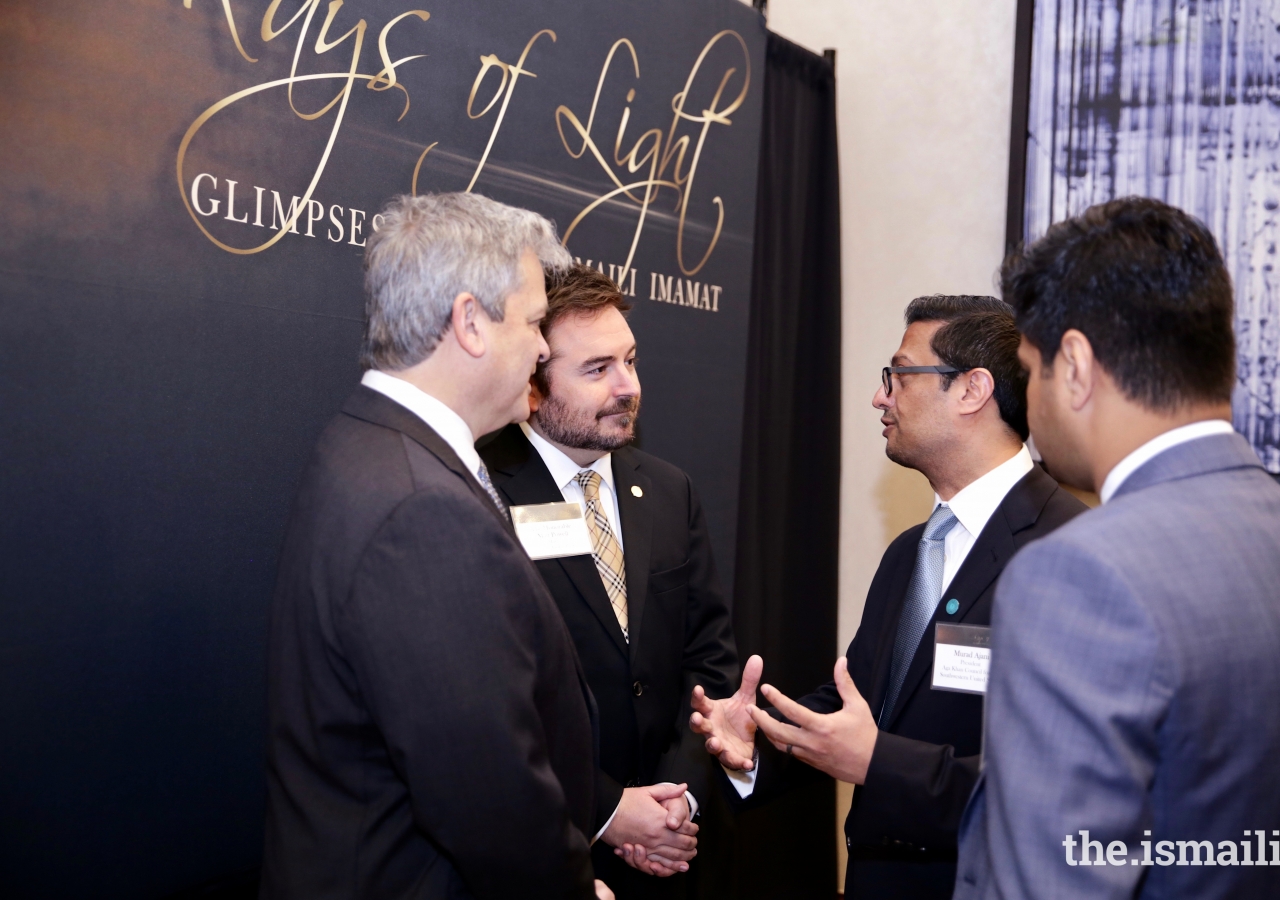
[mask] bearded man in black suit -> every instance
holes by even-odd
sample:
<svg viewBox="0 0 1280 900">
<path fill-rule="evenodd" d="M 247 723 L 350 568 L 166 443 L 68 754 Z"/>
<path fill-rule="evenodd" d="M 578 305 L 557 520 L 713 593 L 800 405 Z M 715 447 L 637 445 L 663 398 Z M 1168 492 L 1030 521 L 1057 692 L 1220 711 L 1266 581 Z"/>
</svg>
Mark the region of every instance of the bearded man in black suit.
<svg viewBox="0 0 1280 900">
<path fill-rule="evenodd" d="M 700 739 L 687 728 L 690 692 L 699 683 L 711 696 L 729 696 L 739 676 L 728 603 L 717 578 L 705 517 L 690 478 L 677 467 L 632 447 L 641 393 L 636 368 L 636 342 L 624 315 L 630 304 L 609 277 L 582 264 L 547 278 L 548 313 L 542 325 L 551 353 L 532 378 L 530 421 L 509 427 L 480 451 L 505 502 L 514 507 L 567 501 L 582 505 L 593 552 L 538 560 L 537 566 L 567 623 L 600 711 L 601 753 L 596 785 L 594 862 L 598 873 L 621 898 L 678 897 L 696 845 L 698 797 L 705 797 L 714 773 Z"/>
</svg>

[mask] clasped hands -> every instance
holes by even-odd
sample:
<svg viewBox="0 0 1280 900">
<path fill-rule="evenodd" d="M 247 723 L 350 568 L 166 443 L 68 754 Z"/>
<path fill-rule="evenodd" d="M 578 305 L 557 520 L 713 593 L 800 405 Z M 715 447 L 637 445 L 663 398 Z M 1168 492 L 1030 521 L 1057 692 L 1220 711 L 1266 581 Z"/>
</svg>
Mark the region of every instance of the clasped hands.
<svg viewBox="0 0 1280 900">
<path fill-rule="evenodd" d="M 685 795 L 687 785 L 658 784 L 650 786 L 624 789 L 618 809 L 601 839 L 615 848 L 614 852 L 635 869 L 661 878 L 689 870 L 688 862 L 696 855 L 696 835 L 700 827 L 691 821 L 689 805 Z"/>
<path fill-rule="evenodd" d="M 690 729 L 705 737 L 706 750 L 728 769 L 749 771 L 754 767 L 755 735 L 761 731 L 774 747 L 842 781 L 858 784 L 864 783 L 878 733 L 878 728 L 868 705 L 858 691 L 847 671 L 847 660 L 843 657 L 836 661 L 834 672 L 835 685 L 843 702 L 843 708 L 830 714 L 817 713 L 797 703 L 767 683 L 759 689 L 767 701 L 793 724 L 779 721 L 756 706 L 756 692 L 763 670 L 763 659 L 755 654 L 746 662 L 738 692 L 723 700 L 710 700 L 699 685 L 693 689 Z"/>
</svg>

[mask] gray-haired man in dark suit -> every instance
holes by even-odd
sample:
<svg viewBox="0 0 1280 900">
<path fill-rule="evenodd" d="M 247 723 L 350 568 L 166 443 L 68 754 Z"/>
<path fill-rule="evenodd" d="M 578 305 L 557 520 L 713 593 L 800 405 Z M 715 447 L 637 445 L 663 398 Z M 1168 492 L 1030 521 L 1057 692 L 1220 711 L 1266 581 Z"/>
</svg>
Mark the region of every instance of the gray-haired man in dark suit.
<svg viewBox="0 0 1280 900">
<path fill-rule="evenodd" d="M 272 611 L 268 658 L 269 720 L 266 838 L 261 893 L 264 898 L 441 898 L 585 900 L 613 895 L 593 878 L 588 846 L 594 823 L 594 706 L 569 633 L 542 580 L 514 536 L 510 516 L 474 446 L 474 437 L 528 417 L 528 377 L 549 352 L 539 328 L 547 307 L 542 268 L 571 262 L 546 219 L 475 194 L 401 197 L 391 203 L 366 251 L 367 321 L 362 353 L 365 376 L 322 435 L 303 477 L 286 532 Z"/>
<path fill-rule="evenodd" d="M 1029 373 L 1029 427 L 1050 471 L 1068 483 L 1099 492 L 1104 504 L 1021 551 L 1004 572 L 995 598 L 984 768 L 962 823 L 956 898 L 1280 897 L 1280 490 L 1229 422 L 1235 378 L 1232 287 L 1219 250 L 1204 224 L 1156 200 L 1129 198 L 1090 208 L 1007 261 L 1002 285 L 1024 338 L 1020 355 Z"/>
</svg>

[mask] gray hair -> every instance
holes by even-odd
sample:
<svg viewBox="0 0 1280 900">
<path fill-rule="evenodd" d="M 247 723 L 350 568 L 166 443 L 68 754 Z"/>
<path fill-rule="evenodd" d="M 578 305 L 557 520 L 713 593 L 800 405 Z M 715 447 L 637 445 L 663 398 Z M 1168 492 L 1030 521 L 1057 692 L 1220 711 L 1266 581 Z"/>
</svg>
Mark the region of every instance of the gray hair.
<svg viewBox="0 0 1280 900">
<path fill-rule="evenodd" d="M 405 370 L 429 357 L 447 330 L 456 296 L 467 291 L 474 295 L 491 321 L 503 321 L 506 297 L 520 286 L 520 264 L 526 250 L 531 250 L 547 270 L 567 269 L 573 259 L 557 239 L 553 224 L 539 214 L 471 193 L 442 193 L 417 196 L 402 195 L 392 199 L 381 213 L 381 224 L 368 239 L 365 257 L 366 323 L 360 355 L 361 367 L 390 371 Z"/>
</svg>

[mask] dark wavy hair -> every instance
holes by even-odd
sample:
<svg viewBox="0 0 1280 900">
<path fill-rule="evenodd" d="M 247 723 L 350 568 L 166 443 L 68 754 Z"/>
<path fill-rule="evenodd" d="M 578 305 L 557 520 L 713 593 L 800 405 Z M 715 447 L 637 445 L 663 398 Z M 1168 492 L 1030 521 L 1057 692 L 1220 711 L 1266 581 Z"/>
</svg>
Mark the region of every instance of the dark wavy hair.
<svg viewBox="0 0 1280 900">
<path fill-rule="evenodd" d="M 1234 307 L 1231 280 L 1218 247 L 1207 227 L 1189 214 L 1152 198 L 1128 197 L 1093 206 L 1077 217 L 1053 225 L 1042 239 L 1009 255 L 1001 270 L 1002 295 L 1013 309 L 1019 330 L 1040 352 L 1046 368 L 1051 369 L 1065 331 L 1076 328 L 1089 339 L 1096 359 L 1129 398 L 1152 410 L 1172 410 L 1189 403 L 1230 401 L 1235 379 Z"/>
</svg>

